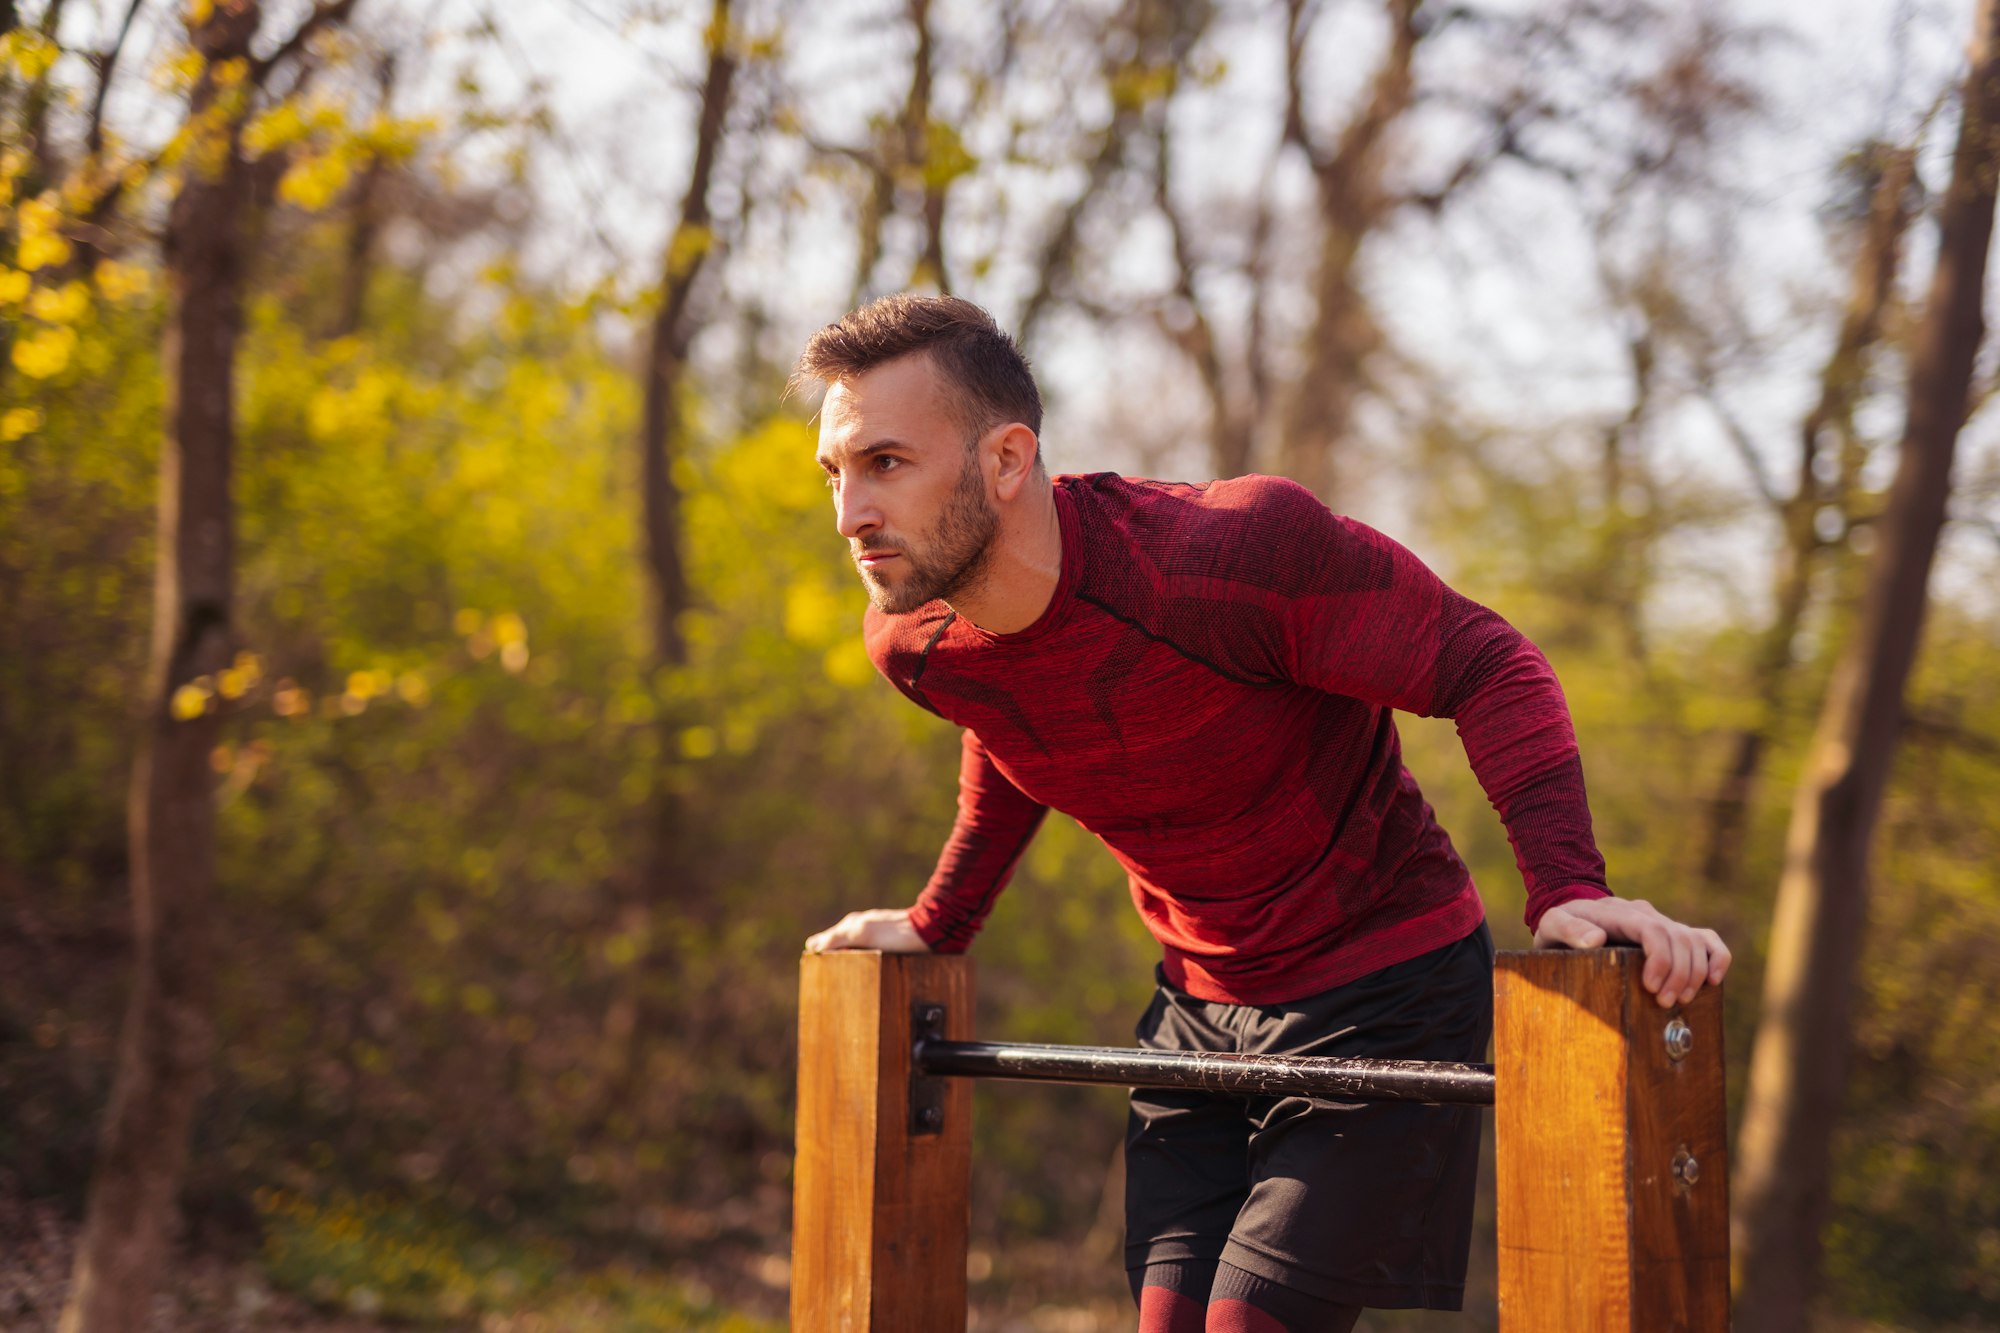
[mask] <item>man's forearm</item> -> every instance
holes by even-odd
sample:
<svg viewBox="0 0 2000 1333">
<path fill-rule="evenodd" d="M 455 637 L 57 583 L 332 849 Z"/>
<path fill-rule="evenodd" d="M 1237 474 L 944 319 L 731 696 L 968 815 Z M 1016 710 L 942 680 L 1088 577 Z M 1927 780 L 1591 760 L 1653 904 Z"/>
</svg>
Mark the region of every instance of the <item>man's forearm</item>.
<svg viewBox="0 0 2000 1333">
<path fill-rule="evenodd" d="M 1001 773 L 972 731 L 963 732 L 957 818 L 931 877 L 910 912 L 910 922 L 931 950 L 946 953 L 962 952 L 970 944 L 1048 809 L 1023 793 Z"/>
<path fill-rule="evenodd" d="M 1545 910 L 1563 901 L 1608 895 L 1604 862 L 1595 843 L 1577 742 L 1568 708 L 1555 673 L 1539 650 L 1495 613 L 1461 598 L 1453 652 L 1440 656 L 1464 665 L 1458 673 L 1438 680 L 1439 704 L 1454 717 L 1470 766 L 1505 825 L 1527 893 L 1527 920 L 1531 930 Z"/>
</svg>

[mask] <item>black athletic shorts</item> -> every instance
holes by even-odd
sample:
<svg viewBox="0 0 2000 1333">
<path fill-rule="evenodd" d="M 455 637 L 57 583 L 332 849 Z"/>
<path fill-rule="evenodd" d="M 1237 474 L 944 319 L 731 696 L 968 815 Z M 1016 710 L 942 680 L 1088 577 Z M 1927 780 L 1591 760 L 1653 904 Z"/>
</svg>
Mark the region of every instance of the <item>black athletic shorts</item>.
<svg viewBox="0 0 2000 1333">
<path fill-rule="evenodd" d="M 1483 1108 L 1390 1102 L 1357 1103 L 1296 1096 L 1247 1098 L 1187 1090 L 1138 1089 L 1132 1093 L 1126 1152 L 1127 1270 L 1162 1262 L 1216 1259 L 1328 1301 L 1363 1307 L 1462 1309 Z M 1261 1007 L 1200 1000 L 1161 979 L 1135 1034 L 1144 1047 L 1165 1050 L 1485 1061 L 1491 1032 L 1494 943 L 1483 920 L 1475 931 L 1454 943 L 1304 999 Z"/>
</svg>

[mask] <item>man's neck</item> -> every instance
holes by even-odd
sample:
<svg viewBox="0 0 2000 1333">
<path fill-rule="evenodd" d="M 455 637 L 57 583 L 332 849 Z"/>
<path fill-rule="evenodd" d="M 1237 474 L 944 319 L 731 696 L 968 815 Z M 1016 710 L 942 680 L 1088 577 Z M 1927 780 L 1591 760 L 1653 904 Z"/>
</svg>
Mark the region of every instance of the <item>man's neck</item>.
<svg viewBox="0 0 2000 1333">
<path fill-rule="evenodd" d="M 1048 606 L 1061 579 L 1063 555 L 1061 529 L 1052 483 L 1044 479 L 1029 486 L 1014 504 L 1002 510 L 1000 527 L 989 550 L 987 566 L 976 586 L 948 601 L 954 612 L 976 626 L 993 633 L 1013 633 L 1033 625 Z"/>
</svg>

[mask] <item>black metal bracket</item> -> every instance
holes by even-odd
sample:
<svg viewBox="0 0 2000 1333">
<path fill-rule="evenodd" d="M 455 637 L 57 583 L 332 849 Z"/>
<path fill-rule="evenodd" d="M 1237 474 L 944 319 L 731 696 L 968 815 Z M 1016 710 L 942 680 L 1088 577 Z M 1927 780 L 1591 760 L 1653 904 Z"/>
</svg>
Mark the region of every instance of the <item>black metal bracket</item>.
<svg viewBox="0 0 2000 1333">
<path fill-rule="evenodd" d="M 943 1004 L 920 1000 L 912 1004 L 909 1097 L 909 1132 L 913 1135 L 933 1135 L 941 1133 L 944 1123 L 944 1080 L 940 1077 L 926 1074 L 919 1053 L 925 1042 L 942 1040 L 945 1034 L 946 1008 Z"/>
</svg>

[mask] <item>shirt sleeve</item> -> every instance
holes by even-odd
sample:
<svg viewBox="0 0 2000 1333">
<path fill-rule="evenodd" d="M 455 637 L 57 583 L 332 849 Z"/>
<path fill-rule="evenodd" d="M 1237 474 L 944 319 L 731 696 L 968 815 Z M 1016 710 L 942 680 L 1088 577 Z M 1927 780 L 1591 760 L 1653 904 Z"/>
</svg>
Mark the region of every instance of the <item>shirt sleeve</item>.
<svg viewBox="0 0 2000 1333">
<path fill-rule="evenodd" d="M 1594 840 L 1577 743 L 1560 684 L 1542 652 L 1495 612 L 1453 591 L 1406 548 L 1364 524 L 1331 513 L 1303 487 L 1289 486 L 1281 542 L 1310 542 L 1315 550 L 1278 563 L 1309 572 L 1274 599 L 1270 646 L 1288 677 L 1303 684 L 1419 715 L 1453 718 L 1473 772 L 1504 823 L 1527 893 L 1525 920 L 1532 931 L 1548 908 L 1571 900 L 1609 896 L 1603 860 Z"/>
<path fill-rule="evenodd" d="M 964 953 L 1048 811 L 1046 806 L 1026 795 L 1001 772 L 971 729 L 963 730 L 957 817 L 933 874 L 910 912 L 911 925 L 934 953 Z"/>
</svg>

